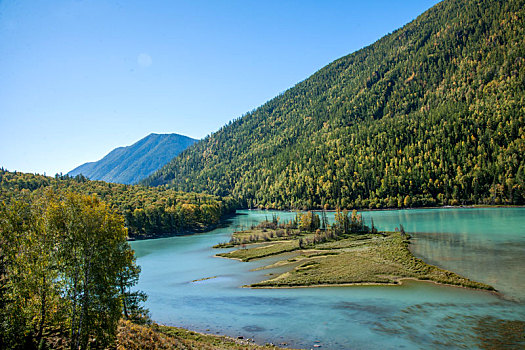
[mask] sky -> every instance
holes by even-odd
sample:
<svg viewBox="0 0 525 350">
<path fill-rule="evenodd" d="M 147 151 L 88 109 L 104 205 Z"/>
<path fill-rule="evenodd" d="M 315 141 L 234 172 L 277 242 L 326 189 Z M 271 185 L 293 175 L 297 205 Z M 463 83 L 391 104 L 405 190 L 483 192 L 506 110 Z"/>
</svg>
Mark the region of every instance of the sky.
<svg viewBox="0 0 525 350">
<path fill-rule="evenodd" d="M 175 0 L 158 1 L 0 0 L 0 168 L 51 175 L 65 173 L 86 162 L 98 160 L 116 147 L 130 145 L 151 133 L 176 133 L 196 138 L 202 138 L 303 80 L 334 60 L 366 46 L 407 23 L 439 1 L 433 0 L 310 1 L 306 0 L 229 1 Z"/>
</svg>

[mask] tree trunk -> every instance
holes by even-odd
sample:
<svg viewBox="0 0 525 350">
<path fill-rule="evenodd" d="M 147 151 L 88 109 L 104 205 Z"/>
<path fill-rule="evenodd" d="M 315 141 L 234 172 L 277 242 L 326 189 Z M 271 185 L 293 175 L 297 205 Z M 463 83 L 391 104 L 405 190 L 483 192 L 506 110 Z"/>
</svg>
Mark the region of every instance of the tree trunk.
<svg viewBox="0 0 525 350">
<path fill-rule="evenodd" d="M 42 350 L 44 347 L 43 331 L 45 322 L 46 308 L 46 297 L 47 293 L 46 288 L 46 277 L 44 272 L 42 276 L 42 277 L 41 302 L 40 319 L 38 329 L 37 338 L 37 342 L 39 350 Z"/>
</svg>

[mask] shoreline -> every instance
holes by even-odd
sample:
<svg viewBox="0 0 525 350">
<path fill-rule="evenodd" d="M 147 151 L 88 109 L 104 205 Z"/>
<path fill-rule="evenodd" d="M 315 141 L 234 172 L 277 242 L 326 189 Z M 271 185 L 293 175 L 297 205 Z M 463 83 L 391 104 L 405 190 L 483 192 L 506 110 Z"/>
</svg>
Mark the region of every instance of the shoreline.
<svg viewBox="0 0 525 350">
<path fill-rule="evenodd" d="M 355 238 L 344 238 L 338 242 L 346 242 L 339 246 L 336 244 L 321 250 L 322 254 L 310 254 L 299 246 L 293 247 L 293 251 L 297 251 L 300 257 L 305 258 L 290 260 L 282 259 L 264 267 L 259 267 L 258 270 L 280 266 L 284 267 L 288 266 L 288 270 L 268 279 L 242 286 L 246 288 L 263 289 L 279 289 L 354 286 L 397 286 L 402 285 L 404 280 L 412 280 L 424 282 L 430 282 L 445 286 L 453 286 L 476 290 L 490 291 L 502 296 L 494 287 L 487 284 L 475 281 L 451 271 L 428 263 L 413 254 L 410 248 L 410 238 L 401 234 L 391 232 L 387 234 L 379 232 L 377 238 L 371 237 L 360 242 Z M 278 247 L 278 243 L 271 242 L 277 249 L 266 251 L 259 248 L 238 249 L 225 253 L 218 253 L 214 256 L 245 262 L 263 259 L 269 256 L 281 255 L 288 251 L 289 247 Z M 289 242 L 296 242 L 297 236 L 288 241 L 284 241 L 281 246 Z M 340 269 L 346 264 L 351 264 L 352 269 Z M 328 243 L 320 243 L 329 245 L 339 241 Z"/>
<path fill-rule="evenodd" d="M 525 208 L 525 205 L 518 205 L 502 204 L 498 205 L 482 204 L 473 204 L 469 205 L 458 205 L 454 206 L 450 205 L 440 206 L 428 206 L 414 207 L 392 208 L 357 208 L 345 209 L 349 211 L 354 209 L 360 212 L 383 211 L 407 210 L 430 209 L 459 209 L 492 208 Z M 242 208 L 236 210 L 243 210 L 256 211 L 254 210 L 266 211 L 295 212 L 307 212 L 305 211 L 321 212 L 324 210 L 318 208 L 310 209 L 276 209 L 268 208 L 270 209 L 262 208 Z M 336 209 L 327 209 L 326 212 L 336 212 Z"/>
<path fill-rule="evenodd" d="M 443 283 L 431 280 L 421 279 L 414 277 L 399 277 L 394 283 L 386 282 L 382 283 L 378 282 L 348 283 L 336 283 L 307 285 L 285 286 L 252 286 L 248 285 L 238 286 L 238 288 L 263 289 L 285 289 L 308 288 L 328 288 L 333 287 L 337 288 L 342 287 L 372 287 L 376 286 L 380 287 L 387 286 L 406 286 L 410 280 L 418 283 L 425 282 L 430 282 L 437 286 L 463 288 L 469 290 L 487 292 L 496 297 L 504 300 L 508 300 L 502 293 L 496 290 L 488 290 L 479 288 L 475 288 L 459 285 Z M 239 341 L 245 341 L 245 346 L 254 345 L 258 344 L 254 342 L 251 342 L 249 338 L 240 339 L 236 339 L 235 336 L 228 336 L 200 331 L 191 330 L 187 328 L 178 327 L 174 325 L 169 327 L 183 329 L 189 332 L 221 338 L 226 338 L 235 341 L 239 344 Z M 212 253 L 212 257 L 229 259 L 243 262 L 243 260 L 238 258 L 232 258 L 225 256 L 219 256 Z M 219 276 L 214 276 L 192 281 L 193 282 L 214 278 Z M 229 248 L 239 249 L 241 246 L 234 246 Z M 448 207 L 438 207 L 444 209 L 455 209 Z M 240 213 L 236 215 L 250 215 L 246 213 Z M 415 257 L 420 259 L 410 251 L 410 253 Z M 401 210 L 399 209 L 385 209 L 388 210 Z M 278 241 L 273 241 L 270 243 L 274 243 Z M 495 208 L 491 206 L 487 208 Z M 242 332 L 238 335 L 243 335 Z M 426 209 L 433 209 L 427 207 Z"/>
<path fill-rule="evenodd" d="M 234 212 L 226 215 L 219 223 L 198 229 L 189 229 L 173 233 L 152 234 L 137 236 L 128 236 L 127 242 L 177 237 L 180 236 L 190 236 L 195 234 L 206 233 L 222 227 L 227 227 L 226 222 L 237 215 L 246 215 L 246 214 Z M 525 205 L 494 205 L 476 204 L 474 205 L 450 206 L 416 207 L 398 208 L 382 208 L 378 209 L 362 208 L 355 208 L 359 212 L 389 211 L 404 210 L 433 209 L 465 209 L 488 208 L 525 208 Z M 322 209 L 274 209 L 252 208 L 240 208 L 235 210 L 262 211 L 270 211 L 287 212 L 291 213 L 296 212 L 304 212 L 309 211 L 318 212 L 322 212 Z M 326 213 L 336 212 L 336 209 L 325 210 Z M 346 209 L 350 211 L 352 209 Z"/>
<path fill-rule="evenodd" d="M 119 322 L 117 337 L 117 343 L 119 348 L 126 348 L 129 346 L 134 349 L 139 348 L 151 348 L 147 345 L 153 342 L 162 344 L 160 348 L 165 349 L 169 348 L 180 349 L 213 349 L 244 350 L 248 349 L 255 350 L 272 349 L 277 350 L 286 349 L 271 343 L 262 344 L 258 343 L 253 339 L 239 334 L 237 337 L 201 331 L 191 330 L 183 327 L 153 322 L 150 324 L 139 324 L 123 319 Z M 137 344 L 142 345 L 142 347 L 132 346 Z M 286 347 L 289 344 L 279 344 Z"/>
<path fill-rule="evenodd" d="M 127 240 L 128 242 L 155 239 L 169 238 L 181 236 L 190 236 L 196 234 L 205 233 L 210 232 L 216 229 L 228 226 L 226 222 L 238 214 L 234 213 L 230 213 L 221 219 L 218 223 L 201 228 L 192 229 L 188 229 L 181 231 L 172 233 L 150 234 L 138 236 L 128 236 Z"/>
<path fill-rule="evenodd" d="M 222 256 L 216 254 L 211 257 L 216 258 L 221 258 L 225 259 L 238 261 L 241 262 L 246 262 L 239 258 L 233 258 Z"/>
<path fill-rule="evenodd" d="M 379 286 L 392 286 L 392 287 L 404 285 L 404 281 L 412 281 L 424 283 L 429 283 L 441 286 L 451 287 L 465 289 L 473 291 L 477 291 L 491 294 L 503 299 L 507 300 L 502 293 L 497 290 L 490 290 L 478 288 L 474 288 L 466 286 L 442 283 L 436 281 L 419 279 L 414 277 L 403 277 L 396 279 L 396 283 L 387 282 L 383 283 L 377 282 L 349 283 L 327 284 L 304 285 L 288 286 L 258 286 L 244 285 L 239 288 L 260 289 L 288 289 L 311 288 L 319 288 L 342 287 L 356 287 Z"/>
</svg>

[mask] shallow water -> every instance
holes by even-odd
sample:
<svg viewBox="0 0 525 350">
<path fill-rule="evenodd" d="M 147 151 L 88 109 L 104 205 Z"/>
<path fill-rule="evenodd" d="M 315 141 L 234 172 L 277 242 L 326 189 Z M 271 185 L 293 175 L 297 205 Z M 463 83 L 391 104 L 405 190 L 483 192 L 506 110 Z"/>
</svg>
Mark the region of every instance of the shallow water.
<svg viewBox="0 0 525 350">
<path fill-rule="evenodd" d="M 277 270 L 249 271 L 279 259 L 275 257 L 247 263 L 212 257 L 218 252 L 225 251 L 210 248 L 214 244 L 227 241 L 234 230 L 249 227 L 276 214 L 283 220 L 290 220 L 296 214 L 287 212 L 255 211 L 240 211 L 227 228 L 221 228 L 205 234 L 132 242 L 142 269 L 139 287 L 149 295 L 147 304 L 153 319 L 160 323 L 181 326 L 200 331 L 253 338 L 258 342 L 285 343 L 292 347 L 312 348 L 315 343 L 329 349 L 420 348 L 480 347 L 486 332 L 486 321 L 490 319 L 492 328 L 508 320 L 525 321 L 524 267 L 525 259 L 525 208 L 493 208 L 489 209 L 434 209 L 364 212 L 366 220 L 373 218 L 376 226 L 382 230 L 393 230 L 401 224 L 414 236 L 412 247 L 414 253 L 429 262 L 492 285 L 503 294 L 504 298 L 490 293 L 437 285 L 423 282 L 407 281 L 401 286 L 342 287 L 257 290 L 239 287 L 267 278 L 266 274 L 281 272 Z M 192 282 L 209 276 L 215 278 Z"/>
</svg>

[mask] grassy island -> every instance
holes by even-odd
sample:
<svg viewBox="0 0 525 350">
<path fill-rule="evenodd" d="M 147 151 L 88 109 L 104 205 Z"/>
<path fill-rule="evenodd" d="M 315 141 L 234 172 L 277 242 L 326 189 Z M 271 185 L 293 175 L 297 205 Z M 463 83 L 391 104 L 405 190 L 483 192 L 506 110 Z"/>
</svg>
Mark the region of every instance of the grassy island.
<svg viewBox="0 0 525 350">
<path fill-rule="evenodd" d="M 397 232 L 378 232 L 372 222 L 372 227 L 366 226 L 361 216 L 354 211 L 351 215 L 347 212 L 339 212 L 335 213 L 335 224 L 328 226 L 323 212 L 323 225 L 317 214 L 308 212 L 285 224 L 279 224 L 279 218 L 274 218 L 271 222 L 266 221 L 246 231 L 235 232 L 230 242 L 218 245 L 215 248 L 230 247 L 242 247 L 230 252 L 217 254 L 217 256 L 246 261 L 289 252 L 297 254 L 266 267 L 291 266 L 289 271 L 270 279 L 250 285 L 250 287 L 263 288 L 309 287 L 318 286 L 341 285 L 396 284 L 405 279 L 427 280 L 439 283 L 477 289 L 494 290 L 491 286 L 468 279 L 457 274 L 428 264 L 413 255 L 409 249 L 410 239 L 402 227 Z"/>
</svg>

